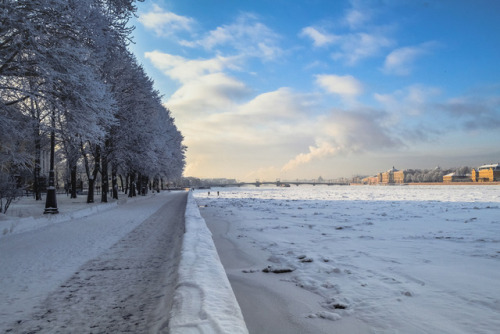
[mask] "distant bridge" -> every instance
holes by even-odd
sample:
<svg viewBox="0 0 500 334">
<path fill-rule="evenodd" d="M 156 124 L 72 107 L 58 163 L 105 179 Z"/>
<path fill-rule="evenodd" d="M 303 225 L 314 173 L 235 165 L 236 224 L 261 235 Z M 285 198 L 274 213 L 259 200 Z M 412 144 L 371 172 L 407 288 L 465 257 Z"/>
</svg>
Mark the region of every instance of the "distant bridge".
<svg viewBox="0 0 500 334">
<path fill-rule="evenodd" d="M 289 187 L 292 185 L 298 186 L 301 185 L 313 185 L 311 186 L 322 185 L 332 186 L 339 185 L 349 185 L 349 182 L 333 181 L 324 181 L 320 182 L 312 181 L 279 181 L 281 180 L 273 181 L 258 181 L 253 182 L 242 182 L 227 184 L 210 184 L 205 187 L 238 187 L 252 185 L 256 187 L 260 187 L 262 185 L 275 185 L 278 187 Z"/>
</svg>

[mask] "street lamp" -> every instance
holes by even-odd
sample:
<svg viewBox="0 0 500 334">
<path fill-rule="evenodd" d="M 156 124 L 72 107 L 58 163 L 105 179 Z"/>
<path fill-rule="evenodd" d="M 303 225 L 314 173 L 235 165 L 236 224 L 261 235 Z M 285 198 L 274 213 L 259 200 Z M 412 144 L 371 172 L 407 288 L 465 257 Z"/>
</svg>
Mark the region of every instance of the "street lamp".
<svg viewBox="0 0 500 334">
<path fill-rule="evenodd" d="M 45 207 L 44 214 L 55 214 L 59 213 L 57 206 L 56 190 L 55 185 L 54 159 L 55 153 L 55 112 L 53 108 L 52 113 L 52 118 L 51 141 L 50 162 L 49 181 L 47 191 L 46 202 Z"/>
</svg>

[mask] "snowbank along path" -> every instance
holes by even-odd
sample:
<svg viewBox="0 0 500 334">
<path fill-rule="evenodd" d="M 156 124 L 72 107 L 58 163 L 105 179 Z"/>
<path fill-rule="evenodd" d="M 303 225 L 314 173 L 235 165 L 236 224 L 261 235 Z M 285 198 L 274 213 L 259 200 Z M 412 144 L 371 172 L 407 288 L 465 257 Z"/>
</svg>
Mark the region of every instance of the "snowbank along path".
<svg viewBox="0 0 500 334">
<path fill-rule="evenodd" d="M 181 258 L 178 271 L 178 277 L 170 323 L 170 333 L 174 334 L 199 333 L 207 334 L 212 333 L 243 334 L 248 333 L 241 311 L 223 267 L 212 239 L 212 235 L 200 213 L 196 202 L 190 192 L 185 215 L 186 229 L 181 252 Z"/>
</svg>

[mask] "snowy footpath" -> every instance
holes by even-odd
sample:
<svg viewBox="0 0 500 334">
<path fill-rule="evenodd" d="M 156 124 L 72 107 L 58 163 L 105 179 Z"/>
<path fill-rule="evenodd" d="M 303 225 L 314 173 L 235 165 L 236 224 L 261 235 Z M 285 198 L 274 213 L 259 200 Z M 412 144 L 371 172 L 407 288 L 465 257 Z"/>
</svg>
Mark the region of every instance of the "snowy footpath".
<svg viewBox="0 0 500 334">
<path fill-rule="evenodd" d="M 287 188 L 269 187 L 252 187 L 211 189 L 211 196 L 205 191 L 196 191 L 196 198 L 202 214 L 211 230 L 250 333 L 267 334 L 292 333 L 345 333 L 466 334 L 473 333 L 496 334 L 500 327 L 500 186 L 471 186 L 336 186 L 304 186 Z"/>
<path fill-rule="evenodd" d="M 74 211 L 78 205 L 60 205 L 61 214 L 56 216 L 26 217 L 22 202 L 12 206 L 14 216 L 24 217 L 1 216 L 0 223 L 3 233 L 0 241 L 0 333 L 117 333 L 122 332 L 145 333 L 247 333 L 240 310 L 219 259 L 207 228 L 191 195 L 184 192 L 165 193 L 107 204 L 95 205 Z"/>
</svg>

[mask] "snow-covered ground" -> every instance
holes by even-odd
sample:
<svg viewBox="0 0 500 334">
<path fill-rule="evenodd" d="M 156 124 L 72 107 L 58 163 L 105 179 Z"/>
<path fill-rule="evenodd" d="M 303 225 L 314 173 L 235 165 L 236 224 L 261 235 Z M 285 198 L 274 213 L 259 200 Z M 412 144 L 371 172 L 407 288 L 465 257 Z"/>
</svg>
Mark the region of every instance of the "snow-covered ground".
<svg viewBox="0 0 500 334">
<path fill-rule="evenodd" d="M 123 199 L 120 206 L 117 202 L 106 204 L 97 204 L 87 207 L 83 204 L 84 198 L 77 198 L 72 205 L 64 206 L 65 198 L 59 195 L 61 214 L 53 216 L 43 216 L 43 203 L 14 203 L 11 213 L 16 212 L 16 207 L 31 208 L 36 216 L 14 220 L 10 217 L 3 217 L 1 223 L 3 230 L 7 229 L 12 232 L 4 235 L 0 240 L 0 280 L 2 284 L 0 291 L 0 330 L 12 329 L 14 324 L 24 326 L 20 328 L 14 327 L 14 332 L 22 332 L 28 329 L 33 330 L 38 324 L 30 324 L 34 318 L 40 318 L 39 312 L 64 312 L 64 308 L 71 308 L 74 318 L 89 316 L 82 301 L 91 296 L 99 296 L 95 303 L 109 299 L 114 289 L 102 279 L 98 282 L 90 279 L 92 270 L 82 270 L 85 265 L 92 266 L 91 260 L 98 259 L 108 253 L 114 245 L 131 233 L 168 201 L 169 193 L 130 200 Z M 81 282 L 100 287 L 92 291 L 88 289 L 88 285 Z M 130 258 L 129 267 L 134 268 L 137 263 Z M 70 315 L 57 313 L 58 318 L 65 319 Z M 66 300 L 59 300 L 57 296 L 66 296 Z M 79 205 L 81 210 L 73 211 L 69 208 L 76 209 Z M 68 325 L 78 325 L 68 321 Z M 19 213 L 29 211 L 20 209 Z M 127 276 L 123 270 L 121 276 Z M 80 308 L 75 300 L 80 301 Z M 104 271 L 93 272 L 102 274 Z M 32 206 L 39 206 L 38 210 Z"/>
<path fill-rule="evenodd" d="M 259 263 L 239 261 L 247 266 L 240 275 L 264 275 L 262 269 L 292 271 L 287 273 L 273 274 L 283 285 L 288 284 L 286 294 L 300 296 L 299 290 L 312 292 L 318 296 L 319 309 L 309 313 L 298 313 L 291 316 L 315 321 L 322 324 L 329 321 L 331 330 L 324 333 L 336 332 L 337 325 L 348 319 L 357 319 L 367 325 L 366 333 L 497 333 L 500 323 L 500 186 L 315 186 L 293 186 L 289 188 L 265 187 L 221 188 L 195 192 L 196 199 L 203 215 L 207 214 L 215 225 L 219 221 L 229 222 L 224 234 L 232 246 L 247 252 L 266 253 L 266 258 Z M 255 315 L 246 313 L 242 306 L 249 329 L 253 326 L 247 322 Z M 303 302 L 304 298 L 297 298 L 297 302 Z"/>
<path fill-rule="evenodd" d="M 43 216 L 44 203 L 25 198 L 13 204 L 8 216 L 0 215 L 0 227 L 3 232 L 0 241 L 0 333 L 81 333 L 85 332 L 106 333 L 132 332 L 137 333 L 185 333 L 198 328 L 205 333 L 247 333 L 240 310 L 217 254 L 209 232 L 192 197 L 183 192 L 163 192 L 133 199 L 126 198 L 106 204 L 86 204 L 83 196 L 74 201 L 62 195 L 58 197 L 60 215 Z"/>
<path fill-rule="evenodd" d="M 162 219 L 172 214 L 174 207 L 165 207 L 165 202 L 175 194 L 165 193 L 104 204 L 86 205 L 83 197 L 75 201 L 63 197 L 59 200 L 61 215 L 43 216 L 43 203 L 31 203 L 25 199 L 12 205 L 9 216 L 0 216 L 0 283 L 0 330 L 43 332 L 49 321 L 61 332 L 92 328 L 95 332 L 138 330 L 164 331 L 168 323 L 171 332 L 183 333 L 192 330 L 220 333 L 246 333 L 246 329 L 203 220 L 196 211 L 196 205 L 215 222 L 224 222 L 217 231 L 226 238 L 232 268 L 238 268 L 239 274 L 225 268 L 246 302 L 245 320 L 250 320 L 249 329 L 258 327 L 259 317 L 266 316 L 263 333 L 497 333 L 500 323 L 500 186 L 475 186 L 315 187 L 301 186 L 289 188 L 222 188 L 195 192 L 197 204 L 190 197 L 186 209 L 186 229 L 181 248 L 179 233 L 160 228 Z M 158 258 L 162 240 L 168 240 L 168 247 L 180 250 Z M 278 323 L 275 307 L 284 309 L 284 321 Z M 268 287 L 249 284 L 252 280 L 267 283 Z M 263 295 L 275 300 L 271 302 L 259 300 Z M 164 313 L 172 306 L 174 318 Z M 277 275 L 273 271 L 290 271 Z M 146 274 L 145 267 L 154 269 Z"/>
</svg>

